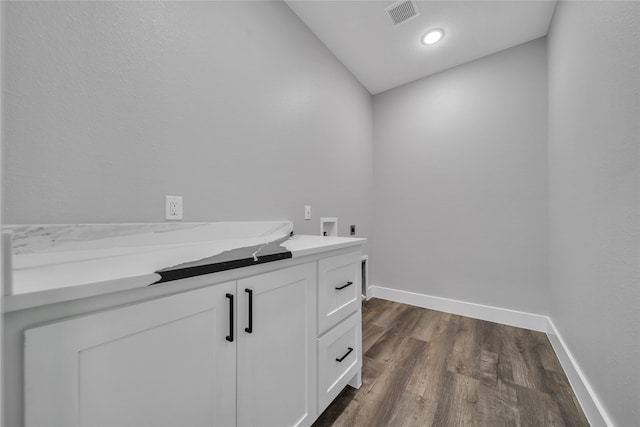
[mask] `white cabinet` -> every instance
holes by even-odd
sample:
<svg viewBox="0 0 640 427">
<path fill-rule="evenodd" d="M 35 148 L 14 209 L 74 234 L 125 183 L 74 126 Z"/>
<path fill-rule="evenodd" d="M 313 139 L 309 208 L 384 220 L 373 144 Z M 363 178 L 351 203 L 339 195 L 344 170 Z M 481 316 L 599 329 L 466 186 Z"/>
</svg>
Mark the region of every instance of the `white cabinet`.
<svg viewBox="0 0 640 427">
<path fill-rule="evenodd" d="M 319 259 L 318 264 L 318 386 L 318 413 L 322 412 L 347 384 L 359 389 L 361 383 L 362 354 L 361 321 L 360 266 L 361 254 L 359 250 Z"/>
<path fill-rule="evenodd" d="M 230 324 L 230 304 L 226 295 L 235 293 L 235 281 L 47 325 L 25 331 L 25 425 L 30 426 L 139 426 L 157 427 L 235 425 L 236 345 L 226 339 Z"/>
<path fill-rule="evenodd" d="M 318 333 L 322 333 L 346 318 L 360 308 L 361 301 L 360 266 L 361 252 L 357 251 L 323 258 L 318 261 L 318 277 L 319 281 L 318 290 Z"/>
<path fill-rule="evenodd" d="M 316 263 L 312 262 L 238 280 L 37 327 L 25 331 L 25 426 L 107 426 L 166 427 L 185 426 L 309 426 L 317 417 L 316 336 Z"/>
<path fill-rule="evenodd" d="M 315 419 L 317 410 L 316 401 L 315 316 L 315 273 L 315 262 L 244 279 L 238 281 L 239 308 L 238 313 L 238 426 L 274 427 L 310 425 Z"/>
<path fill-rule="evenodd" d="M 61 319 L 65 312 L 47 318 L 48 324 L 31 324 L 19 330 L 24 332 L 24 424 L 28 427 L 144 426 L 155 427 L 237 426 L 262 427 L 309 426 L 346 385 L 360 387 L 362 366 L 360 292 L 360 252 L 351 250 L 310 256 L 304 261 L 293 260 L 278 269 L 276 264 L 255 267 L 253 276 L 246 277 L 246 270 L 240 269 L 216 283 L 217 273 L 173 283 L 177 293 L 157 294 L 158 287 L 152 286 L 147 292 L 157 298 L 138 301 L 124 300 L 130 305 L 104 305 L 105 310 Z"/>
<path fill-rule="evenodd" d="M 322 410 L 327 407 L 346 385 L 359 373 L 362 364 L 361 345 L 361 318 L 359 310 L 326 334 L 318 339 L 318 348 L 319 398 L 319 406 Z"/>
</svg>

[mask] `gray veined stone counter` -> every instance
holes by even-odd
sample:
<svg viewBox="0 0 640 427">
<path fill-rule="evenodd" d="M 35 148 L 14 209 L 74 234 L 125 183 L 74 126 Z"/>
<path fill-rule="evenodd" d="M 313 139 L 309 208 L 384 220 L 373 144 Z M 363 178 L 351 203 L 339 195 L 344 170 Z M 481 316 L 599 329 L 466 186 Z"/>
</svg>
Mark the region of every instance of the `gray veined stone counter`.
<svg viewBox="0 0 640 427">
<path fill-rule="evenodd" d="M 3 227 L 3 233 L 12 232 L 11 250 L 5 250 L 5 266 L 12 267 L 5 287 L 4 312 L 158 284 L 166 282 L 295 257 L 305 256 L 324 251 L 361 244 L 366 239 L 312 236 L 291 236 L 294 227 L 290 221 L 257 222 L 122 224 L 37 225 L 12 225 Z"/>
</svg>

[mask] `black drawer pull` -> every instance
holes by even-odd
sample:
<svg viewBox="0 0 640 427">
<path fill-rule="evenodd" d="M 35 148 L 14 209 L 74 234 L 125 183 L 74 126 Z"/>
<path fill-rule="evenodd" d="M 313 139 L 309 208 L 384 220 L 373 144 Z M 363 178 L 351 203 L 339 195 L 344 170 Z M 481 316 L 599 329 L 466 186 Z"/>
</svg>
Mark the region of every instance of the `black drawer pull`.
<svg viewBox="0 0 640 427">
<path fill-rule="evenodd" d="M 338 358 L 334 359 L 338 362 L 342 362 L 353 350 L 353 348 L 349 347 L 348 346 L 348 351 L 340 358 Z"/>
<path fill-rule="evenodd" d="M 252 322 L 253 302 L 253 294 L 252 290 L 248 288 L 244 291 L 248 293 L 249 300 L 248 301 L 249 308 L 248 309 L 248 321 L 249 323 L 247 328 L 245 328 L 245 332 L 250 333 L 252 333 L 252 326 L 253 320 Z"/>
<path fill-rule="evenodd" d="M 335 287 L 336 290 L 340 290 L 345 288 L 353 284 L 353 282 L 349 281 L 347 282 L 343 286 L 337 287 Z"/>
<path fill-rule="evenodd" d="M 233 299 L 234 301 L 234 295 L 232 294 L 227 293 L 225 297 L 229 299 L 229 334 L 230 335 L 226 336 L 226 340 L 230 342 L 233 342 L 234 338 L 234 304 Z"/>
</svg>

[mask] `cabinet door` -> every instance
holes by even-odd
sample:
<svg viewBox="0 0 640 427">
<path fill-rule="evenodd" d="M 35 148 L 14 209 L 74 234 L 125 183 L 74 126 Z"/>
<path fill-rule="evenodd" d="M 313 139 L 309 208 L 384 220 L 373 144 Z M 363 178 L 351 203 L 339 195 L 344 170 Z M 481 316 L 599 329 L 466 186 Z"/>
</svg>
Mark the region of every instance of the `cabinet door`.
<svg viewBox="0 0 640 427">
<path fill-rule="evenodd" d="M 231 282 L 59 322 L 25 331 L 25 417 L 27 427 L 32 426 L 150 426 L 231 426 L 236 424 L 235 387 L 236 343 L 226 339 L 230 332 L 230 299 L 226 294 L 235 294 L 235 282 Z"/>
<path fill-rule="evenodd" d="M 315 263 L 310 263 L 245 279 L 238 281 L 238 426 L 282 427 L 310 425 L 316 416 L 317 404 L 317 394 L 315 336 L 315 302 L 316 282 Z M 249 290 L 252 295 L 252 310 L 249 310 Z M 252 322 L 251 326 L 249 320 L 250 313 Z"/>
<path fill-rule="evenodd" d="M 328 257 L 318 261 L 318 275 L 319 279 L 318 290 L 318 332 L 321 334 L 345 319 L 360 308 L 361 300 L 361 286 L 360 277 L 361 255 L 359 251 Z"/>
<path fill-rule="evenodd" d="M 324 411 L 327 407 L 353 378 L 362 369 L 362 326 L 361 313 L 359 310 L 318 339 L 318 352 L 319 402 L 318 413 Z"/>
</svg>

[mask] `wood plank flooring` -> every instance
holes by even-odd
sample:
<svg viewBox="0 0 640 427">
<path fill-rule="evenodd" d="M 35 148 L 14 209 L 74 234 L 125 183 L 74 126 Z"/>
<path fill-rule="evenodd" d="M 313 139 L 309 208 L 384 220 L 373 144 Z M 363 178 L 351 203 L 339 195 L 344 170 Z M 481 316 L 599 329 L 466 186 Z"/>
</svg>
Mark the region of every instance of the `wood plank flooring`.
<svg viewBox="0 0 640 427">
<path fill-rule="evenodd" d="M 542 333 L 377 299 L 372 299 L 363 303 L 363 386 L 358 390 L 347 387 L 314 423 L 314 427 L 329 426 L 491 426 L 589 426 L 546 335 Z"/>
</svg>

